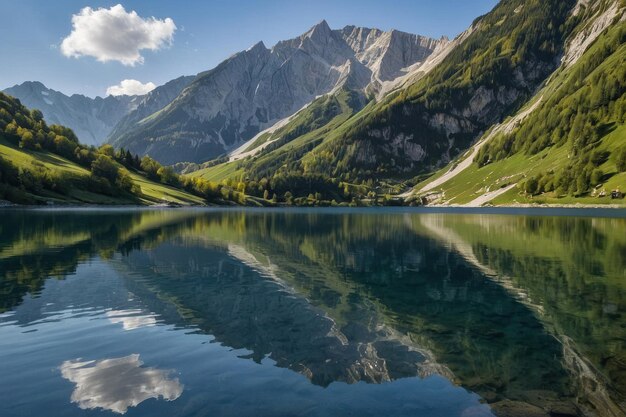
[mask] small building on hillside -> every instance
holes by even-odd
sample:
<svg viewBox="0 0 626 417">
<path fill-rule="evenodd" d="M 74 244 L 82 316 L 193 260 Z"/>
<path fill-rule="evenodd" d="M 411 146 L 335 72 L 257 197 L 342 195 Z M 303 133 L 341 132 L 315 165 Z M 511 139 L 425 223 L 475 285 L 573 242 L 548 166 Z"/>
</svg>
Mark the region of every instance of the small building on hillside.
<svg viewBox="0 0 626 417">
<path fill-rule="evenodd" d="M 611 198 L 614 199 L 620 199 L 624 197 L 623 193 L 618 189 L 611 191 Z"/>
</svg>

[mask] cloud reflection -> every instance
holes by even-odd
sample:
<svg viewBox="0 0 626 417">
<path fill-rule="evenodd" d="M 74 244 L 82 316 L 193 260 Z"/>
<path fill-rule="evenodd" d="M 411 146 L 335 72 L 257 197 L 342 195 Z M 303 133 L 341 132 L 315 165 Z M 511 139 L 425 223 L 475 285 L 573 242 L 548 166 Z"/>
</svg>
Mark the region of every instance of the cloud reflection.
<svg viewBox="0 0 626 417">
<path fill-rule="evenodd" d="M 78 359 L 66 361 L 60 367 L 63 377 L 76 384 L 70 400 L 82 409 L 92 409 L 101 408 L 125 415 L 129 407 L 133 407 L 150 398 L 162 398 L 168 401 L 176 400 L 182 394 L 183 386 L 177 378 L 169 378 L 170 372 L 153 368 L 145 368 L 137 353 L 125 357 L 108 359 L 96 361 L 82 361 Z"/>
<path fill-rule="evenodd" d="M 156 325 L 156 320 L 155 315 L 150 314 L 148 315 L 141 315 L 142 311 L 140 310 L 112 310 L 105 313 L 110 322 L 114 324 L 121 323 L 124 330 L 133 330 L 144 327 L 150 327 Z"/>
</svg>

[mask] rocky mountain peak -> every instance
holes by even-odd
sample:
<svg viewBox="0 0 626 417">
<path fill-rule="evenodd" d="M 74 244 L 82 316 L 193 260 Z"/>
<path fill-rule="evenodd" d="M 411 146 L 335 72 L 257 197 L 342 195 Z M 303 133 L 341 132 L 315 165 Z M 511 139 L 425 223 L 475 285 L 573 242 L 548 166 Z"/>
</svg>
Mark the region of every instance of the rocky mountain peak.
<svg viewBox="0 0 626 417">
<path fill-rule="evenodd" d="M 184 161 L 202 162 L 239 146 L 262 130 L 293 114 L 318 97 L 345 88 L 363 94 L 378 91 L 382 83 L 403 74 L 405 69 L 431 54 L 439 41 L 402 32 L 350 26 L 333 31 L 324 19 L 299 37 L 279 42 L 268 50 L 261 41 L 245 51 L 235 54 L 215 68 L 198 75 L 194 82 L 156 117 L 145 117 L 151 122 L 132 125 L 126 132 L 118 131 L 110 137 L 114 145 L 140 153 L 146 153 L 166 164 Z M 180 151 L 172 152 L 173 147 Z"/>
<path fill-rule="evenodd" d="M 381 35 L 383 31 L 376 29 L 352 26 L 345 26 L 340 32 L 342 37 L 348 45 L 352 48 L 355 53 L 360 54 L 372 46 Z"/>
<path fill-rule="evenodd" d="M 248 49 L 247 51 L 250 52 L 256 52 L 260 51 L 267 50 L 267 49 L 263 41 L 259 41 Z"/>
<path fill-rule="evenodd" d="M 332 36 L 332 31 L 326 20 L 322 20 L 311 28 L 308 32 L 305 33 L 303 37 L 310 38 L 316 40 L 324 41 L 325 40 Z"/>
<path fill-rule="evenodd" d="M 48 89 L 44 84 L 38 81 L 27 81 L 23 83 L 22 84 L 13 86 L 12 88 L 22 88 L 27 89 L 33 91 L 47 91 Z"/>
</svg>

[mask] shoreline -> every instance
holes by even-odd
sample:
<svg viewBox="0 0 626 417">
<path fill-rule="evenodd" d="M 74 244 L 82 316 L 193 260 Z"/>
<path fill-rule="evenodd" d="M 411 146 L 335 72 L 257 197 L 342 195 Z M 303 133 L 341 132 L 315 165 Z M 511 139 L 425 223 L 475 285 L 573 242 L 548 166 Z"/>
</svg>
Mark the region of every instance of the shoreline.
<svg viewBox="0 0 626 417">
<path fill-rule="evenodd" d="M 427 205 L 422 207 L 445 208 L 564 208 L 587 209 L 626 209 L 626 204 L 585 204 L 581 203 L 569 204 L 543 203 L 532 204 L 528 203 L 513 203 L 515 204 L 499 205 L 462 205 Z"/>
<path fill-rule="evenodd" d="M 615 210 L 626 209 L 626 204 L 589 204 L 579 203 L 569 204 L 547 203 L 517 203 L 501 205 L 485 204 L 481 205 L 465 204 L 429 204 L 416 206 L 406 205 L 393 206 L 373 205 L 351 206 L 346 205 L 338 206 L 302 206 L 290 205 L 279 203 L 273 206 L 260 206 L 229 204 L 158 204 L 149 205 L 133 204 L 110 205 L 104 204 L 78 204 L 74 203 L 64 204 L 44 204 L 38 205 L 28 204 L 26 205 L 14 203 L 4 200 L 0 200 L 0 210 L 6 209 L 108 209 L 146 208 L 157 209 L 202 208 L 238 208 L 261 209 L 291 209 L 298 208 L 302 209 L 311 208 L 346 208 L 350 209 L 369 208 L 401 208 L 444 209 L 558 209 L 608 209 Z"/>
<path fill-rule="evenodd" d="M 626 210 L 626 205 L 613 204 L 609 205 L 575 204 L 528 204 L 524 203 L 504 205 L 486 205 L 438 204 L 414 206 L 407 205 L 399 206 L 370 205 L 354 206 L 298 206 L 294 205 L 258 206 L 234 205 L 217 205 L 213 204 L 199 205 L 132 205 L 75 204 L 33 205 L 26 205 L 1 202 L 0 209 L 36 209 L 47 210 L 66 209 L 70 210 L 75 209 L 196 209 L 245 209 L 256 210 L 331 209 L 399 209 L 410 209 L 443 210 L 450 209 L 454 210 L 465 209 L 469 210 L 518 209 L 570 209 L 583 210 L 587 209 Z"/>
</svg>

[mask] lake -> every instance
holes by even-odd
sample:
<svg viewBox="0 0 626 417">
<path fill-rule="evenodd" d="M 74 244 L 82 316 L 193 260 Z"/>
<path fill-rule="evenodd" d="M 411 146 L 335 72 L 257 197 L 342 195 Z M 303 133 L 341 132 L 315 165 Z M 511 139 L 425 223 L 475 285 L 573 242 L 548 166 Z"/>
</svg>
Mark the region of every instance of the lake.
<svg viewBox="0 0 626 417">
<path fill-rule="evenodd" d="M 380 208 L 264 210 L 226 209 L 148 209 L 4 210 L 0 212 L 0 416 L 28 416 L 359 416 L 626 416 L 626 215 L 625 211 L 529 210 L 433 210 Z"/>
</svg>

